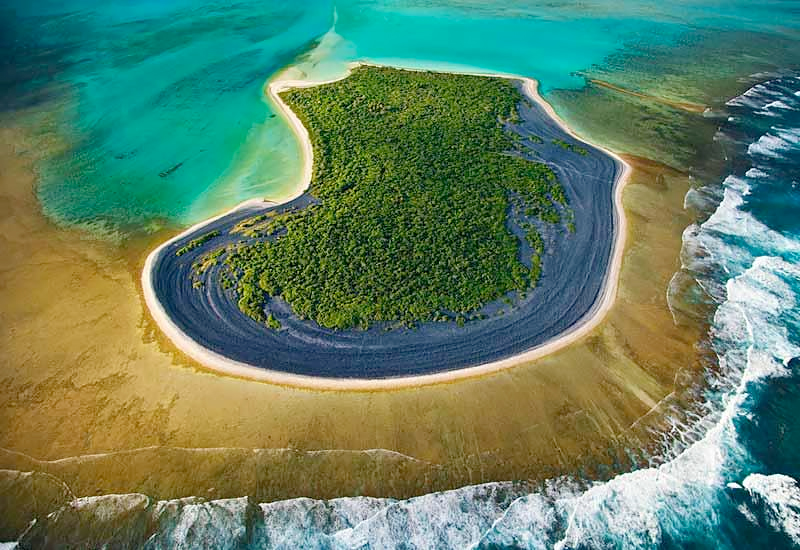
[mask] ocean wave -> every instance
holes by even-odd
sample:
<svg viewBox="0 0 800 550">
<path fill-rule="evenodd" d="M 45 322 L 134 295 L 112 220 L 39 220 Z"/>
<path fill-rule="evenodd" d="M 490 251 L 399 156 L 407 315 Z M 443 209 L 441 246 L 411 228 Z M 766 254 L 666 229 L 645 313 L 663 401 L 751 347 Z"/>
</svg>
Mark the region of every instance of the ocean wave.
<svg viewBox="0 0 800 550">
<path fill-rule="evenodd" d="M 752 186 L 744 177 L 728 176 L 723 183 L 722 200 L 712 215 L 703 224 L 689 226 L 683 233 L 682 265 L 703 279 L 698 281 L 718 303 L 725 300 L 724 281 L 740 273 L 754 262 L 757 256 L 780 256 L 790 254 L 800 254 L 800 242 L 772 229 L 744 208 L 745 197 L 752 192 Z M 766 172 L 760 170 L 752 175 L 758 178 L 766 177 Z"/>
<path fill-rule="evenodd" d="M 792 145 L 800 145 L 800 129 L 796 128 L 775 128 L 778 134 L 778 136 L 786 142 Z"/>
<path fill-rule="evenodd" d="M 793 108 L 782 100 L 776 100 L 764 106 L 764 110 L 777 109 L 784 109 L 788 110 Z"/>
<path fill-rule="evenodd" d="M 354 526 L 362 524 L 395 502 L 391 499 L 381 499 L 365 497 L 351 497 L 323 501 L 303 498 L 258 505 L 261 513 L 258 533 L 255 538 L 262 542 L 262 547 L 279 548 L 322 548 L 339 544 L 331 537 L 351 530 Z"/>
<path fill-rule="evenodd" d="M 784 141 L 781 137 L 770 134 L 765 134 L 759 138 L 759 140 L 748 147 L 748 154 L 752 155 L 759 155 L 767 157 L 779 158 L 783 158 L 782 154 L 789 149 L 789 144 Z"/>
<path fill-rule="evenodd" d="M 381 510 L 373 516 L 354 527 L 335 534 L 335 541 L 343 548 L 362 548 L 366 547 L 387 548 L 402 546 L 413 548 L 465 548 L 477 541 L 496 520 L 520 495 L 510 483 L 490 483 L 439 493 L 434 493 L 395 503 Z"/>
<path fill-rule="evenodd" d="M 793 111 L 797 110 L 796 102 L 791 99 L 786 98 L 783 100 L 776 100 L 766 104 L 761 110 L 755 112 L 755 114 L 775 118 L 781 117 L 784 114 L 779 111 Z"/>
<path fill-rule="evenodd" d="M 796 480 L 788 476 L 777 474 L 767 476 L 762 474 L 751 474 L 744 480 L 742 485 L 756 500 L 761 502 L 767 511 L 767 517 L 773 528 L 787 534 L 795 545 L 800 546 L 800 488 Z"/>
<path fill-rule="evenodd" d="M 761 179 L 769 177 L 769 174 L 760 168 L 750 168 L 745 174 L 746 177 L 752 179 Z"/>
<path fill-rule="evenodd" d="M 764 106 L 780 98 L 781 94 L 768 86 L 768 84 L 765 83 L 761 84 L 757 84 L 746 91 L 742 94 L 726 102 L 726 105 L 730 107 L 747 107 L 754 111 L 758 111 L 764 108 Z"/>
</svg>

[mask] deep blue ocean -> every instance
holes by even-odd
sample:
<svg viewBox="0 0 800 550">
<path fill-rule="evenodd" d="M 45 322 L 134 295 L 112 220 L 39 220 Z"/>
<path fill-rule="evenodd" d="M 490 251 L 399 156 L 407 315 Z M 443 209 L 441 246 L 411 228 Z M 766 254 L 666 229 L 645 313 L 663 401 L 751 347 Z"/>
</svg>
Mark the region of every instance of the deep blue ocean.
<svg viewBox="0 0 800 550">
<path fill-rule="evenodd" d="M 407 66 L 508 72 L 540 78 L 546 96 L 570 123 L 596 141 L 663 160 L 674 157 L 656 144 L 583 123 L 579 106 L 568 102 L 569 92 L 584 88 L 589 73 L 671 99 L 714 104 L 707 116 L 719 129 L 706 149 L 721 159 L 723 174 L 700 182 L 686 195 L 686 207 L 698 213 L 698 221 L 684 231 L 681 274 L 699 283 L 697 301 L 712 305 L 707 344 L 719 363 L 709 371 L 701 412 L 676 422 L 651 466 L 595 483 L 566 478 L 549 480 L 540 491 L 507 501 L 496 496 L 509 486 L 504 480 L 400 501 L 346 497 L 324 503 L 303 499 L 261 505 L 264 515 L 245 535 L 249 547 L 271 548 L 800 548 L 800 247 L 800 6 L 795 2 L 582 2 L 448 2 L 433 6 L 416 1 L 286 2 L 100 2 L 71 0 L 67 2 L 0 2 L 4 62 L 0 68 L 0 113 L 5 117 L 21 113 L 52 149 L 39 165 L 38 197 L 45 212 L 58 224 L 81 227 L 102 238 L 124 241 L 128 236 L 189 224 L 255 196 L 279 198 L 288 194 L 300 175 L 297 142 L 263 97 L 263 83 L 288 64 L 312 78 L 339 74 L 348 60 L 363 59 Z M 210 546 L 234 547 L 244 539 L 221 511 L 240 506 L 235 499 L 217 503 L 206 519 Z M 197 518 L 186 513 L 161 532 L 164 548 L 186 541 Z M 664 52 L 719 52 L 719 58 L 690 58 L 677 63 Z M 724 79 L 749 89 L 735 98 L 719 96 Z M 653 52 L 652 63 L 636 65 L 633 53 Z"/>
</svg>

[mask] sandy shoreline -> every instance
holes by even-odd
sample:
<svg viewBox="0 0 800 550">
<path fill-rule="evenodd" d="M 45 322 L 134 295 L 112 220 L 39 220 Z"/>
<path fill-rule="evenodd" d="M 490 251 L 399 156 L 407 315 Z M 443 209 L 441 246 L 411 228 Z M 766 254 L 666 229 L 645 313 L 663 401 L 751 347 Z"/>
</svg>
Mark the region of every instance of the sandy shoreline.
<svg viewBox="0 0 800 550">
<path fill-rule="evenodd" d="M 615 301 L 626 236 L 627 224 L 622 206 L 622 191 L 630 175 L 631 167 L 615 153 L 595 144 L 588 143 L 574 133 L 539 94 L 537 82 L 533 79 L 498 73 L 459 73 L 513 79 L 522 82 L 525 94 L 534 101 L 569 135 L 602 151 L 614 159 L 621 168 L 613 185 L 614 235 L 610 263 L 604 277 L 602 290 L 591 309 L 578 321 L 556 338 L 522 353 L 508 358 L 479 365 L 440 373 L 375 379 L 327 378 L 292 374 L 263 368 L 232 360 L 204 347 L 189 337 L 173 322 L 155 295 L 152 278 L 154 264 L 162 250 L 175 241 L 219 219 L 239 210 L 273 204 L 259 199 L 247 201 L 224 213 L 197 224 L 159 246 L 148 255 L 142 273 L 142 289 L 148 309 L 159 327 L 179 349 L 206 368 L 229 375 L 283 385 L 316 389 L 343 390 L 374 390 L 417 386 L 447 382 L 489 374 L 541 358 L 562 349 L 589 334 L 603 319 Z M 300 185 L 292 196 L 277 204 L 282 204 L 301 196 L 310 186 L 313 166 L 313 151 L 308 132 L 294 112 L 281 99 L 278 93 L 290 88 L 318 86 L 348 77 L 351 68 L 367 63 L 353 63 L 341 78 L 320 82 L 275 79 L 266 86 L 266 92 L 295 132 L 302 146 L 303 172 Z"/>
</svg>

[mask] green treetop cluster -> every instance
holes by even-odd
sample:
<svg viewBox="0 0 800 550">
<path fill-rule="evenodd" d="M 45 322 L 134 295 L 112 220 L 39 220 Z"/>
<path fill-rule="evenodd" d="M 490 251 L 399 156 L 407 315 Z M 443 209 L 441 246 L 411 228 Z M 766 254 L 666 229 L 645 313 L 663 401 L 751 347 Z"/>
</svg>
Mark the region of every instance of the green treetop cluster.
<svg viewBox="0 0 800 550">
<path fill-rule="evenodd" d="M 186 245 L 182 247 L 175 252 L 176 256 L 180 256 L 193 250 L 203 245 L 210 240 L 220 235 L 220 231 L 214 230 L 199 237 L 191 241 Z"/>
<path fill-rule="evenodd" d="M 553 139 L 552 143 L 566 150 L 574 152 L 584 156 L 588 155 L 588 150 L 578 145 L 570 143 L 560 139 Z"/>
<path fill-rule="evenodd" d="M 563 190 L 549 167 L 512 153 L 515 142 L 506 124 L 518 121 L 516 107 L 524 98 L 510 80 L 361 66 L 344 80 L 316 87 L 284 91 L 281 96 L 308 128 L 314 151 L 311 193 L 320 203 L 297 211 L 254 219 L 238 229 L 246 233 L 264 227 L 264 238 L 259 242 L 237 246 L 225 259 L 235 282 L 241 310 L 257 320 L 280 326 L 264 309 L 269 296 L 284 298 L 298 315 L 330 328 L 367 327 L 377 321 L 399 321 L 408 325 L 427 320 L 463 319 L 471 312 L 513 290 L 523 292 L 535 284 L 540 269 L 541 241 L 532 223 L 525 224 L 526 236 L 535 251 L 529 268 L 520 258 L 520 243 L 506 224 L 512 198 L 523 201 L 527 213 L 554 223 L 561 219 L 554 204 L 567 205 Z"/>
</svg>

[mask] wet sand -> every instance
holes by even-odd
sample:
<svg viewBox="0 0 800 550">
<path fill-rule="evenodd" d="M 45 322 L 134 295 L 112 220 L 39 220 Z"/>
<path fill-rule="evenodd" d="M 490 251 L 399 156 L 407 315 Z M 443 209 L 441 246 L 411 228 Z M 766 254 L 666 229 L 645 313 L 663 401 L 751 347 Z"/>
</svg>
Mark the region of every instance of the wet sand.
<svg viewBox="0 0 800 550">
<path fill-rule="evenodd" d="M 249 494 L 261 501 L 296 496 L 326 497 L 359 494 L 401 497 L 486 481 L 509 479 L 537 480 L 580 471 L 588 478 L 608 476 L 631 463 L 626 448 L 655 449 L 669 407 L 688 398 L 681 390 L 700 372 L 701 364 L 694 346 L 704 329 L 692 324 L 676 326 L 666 305 L 665 288 L 679 265 L 680 236 L 689 220 L 682 208 L 688 177 L 648 161 L 627 159 L 635 169 L 622 197 L 629 222 L 617 301 L 599 326 L 571 346 L 548 357 L 514 369 L 474 379 L 410 389 L 345 392 L 294 389 L 209 373 L 181 353 L 162 335 L 148 315 L 138 282 L 147 252 L 168 236 L 163 232 L 122 247 L 90 240 L 80 233 L 56 228 L 42 216 L 33 191 L 32 150 L 21 131 L 5 128 L 0 148 L 0 250 L 5 261 L 0 276 L 1 323 L 0 388 L 0 448 L 0 468 L 50 471 L 65 481 L 76 496 L 138 490 L 160 498 L 200 495 L 217 498 Z"/>
</svg>

